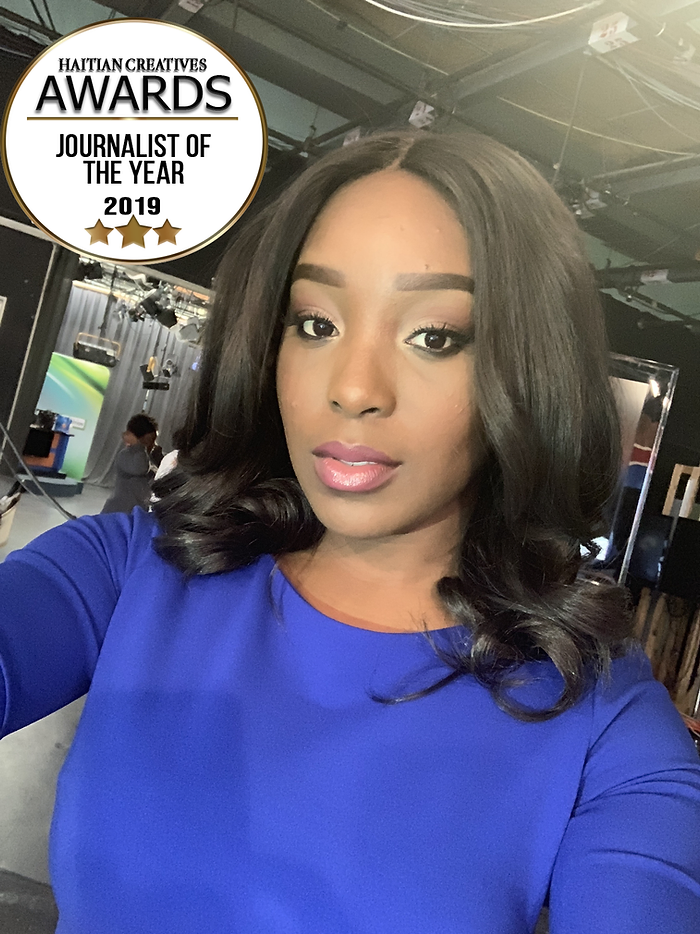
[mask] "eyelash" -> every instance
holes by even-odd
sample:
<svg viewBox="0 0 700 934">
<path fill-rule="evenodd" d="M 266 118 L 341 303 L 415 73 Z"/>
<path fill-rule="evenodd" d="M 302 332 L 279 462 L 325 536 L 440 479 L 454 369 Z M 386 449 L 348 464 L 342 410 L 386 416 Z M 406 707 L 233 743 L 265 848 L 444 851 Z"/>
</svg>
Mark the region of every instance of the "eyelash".
<svg viewBox="0 0 700 934">
<path fill-rule="evenodd" d="M 294 327 L 298 336 L 304 340 L 313 341 L 321 341 L 333 335 L 331 334 L 322 336 L 312 335 L 305 331 L 303 327 L 306 322 L 319 322 L 328 325 L 335 330 L 337 330 L 332 321 L 323 315 L 308 312 L 306 313 L 291 313 L 288 320 L 288 325 Z"/>
<path fill-rule="evenodd" d="M 411 333 L 404 343 L 417 349 L 432 357 L 446 357 L 458 353 L 474 341 L 473 329 L 462 331 L 452 328 L 445 324 L 437 325 L 419 327 Z M 323 315 L 311 313 L 298 313 L 290 315 L 288 326 L 294 327 L 298 336 L 303 340 L 313 342 L 321 341 L 333 336 L 333 334 L 321 335 L 312 335 L 304 330 L 304 324 L 310 321 L 329 325 L 333 330 L 337 330 L 332 321 Z M 453 343 L 445 348 L 433 349 L 412 344 L 414 338 L 424 334 L 437 334 L 449 339 Z"/>
<path fill-rule="evenodd" d="M 445 357 L 458 353 L 474 341 L 474 334 L 473 329 L 465 331 L 455 329 L 445 324 L 441 325 L 428 325 L 417 329 L 403 342 L 410 345 L 412 340 L 419 335 L 437 334 L 449 338 L 453 343 L 446 348 L 434 349 L 423 347 L 416 348 L 434 357 Z"/>
</svg>

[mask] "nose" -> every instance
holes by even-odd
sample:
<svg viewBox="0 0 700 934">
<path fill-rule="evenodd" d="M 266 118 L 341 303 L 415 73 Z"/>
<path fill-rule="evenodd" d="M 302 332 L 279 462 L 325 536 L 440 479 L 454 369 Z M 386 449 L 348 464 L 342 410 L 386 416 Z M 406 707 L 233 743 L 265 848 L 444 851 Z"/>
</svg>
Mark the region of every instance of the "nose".
<svg viewBox="0 0 700 934">
<path fill-rule="evenodd" d="M 392 413 L 396 405 L 396 394 L 391 355 L 388 349 L 377 345 L 369 346 L 365 343 L 339 342 L 329 379 L 328 394 L 329 403 L 334 410 L 353 418 L 369 415 L 386 417 Z"/>
</svg>

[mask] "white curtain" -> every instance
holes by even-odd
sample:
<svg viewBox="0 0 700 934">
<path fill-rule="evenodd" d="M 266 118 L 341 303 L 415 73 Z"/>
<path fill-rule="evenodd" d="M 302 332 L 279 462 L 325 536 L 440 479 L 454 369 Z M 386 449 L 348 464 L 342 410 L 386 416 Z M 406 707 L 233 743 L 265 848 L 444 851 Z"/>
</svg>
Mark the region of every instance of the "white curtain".
<svg viewBox="0 0 700 934">
<path fill-rule="evenodd" d="M 195 375 L 191 368 L 199 356 L 199 349 L 182 342 L 152 318 L 133 322 L 127 312 L 127 306 L 123 301 L 112 302 L 108 313 L 104 337 L 121 342 L 121 358 L 112 371 L 86 466 L 84 480 L 102 486 L 113 486 L 112 469 L 114 458 L 121 444 L 121 436 L 130 417 L 142 411 L 156 418 L 160 429 L 159 441 L 165 452 L 173 448 L 171 433 L 180 426 Z M 108 295 L 73 285 L 64 319 L 57 341 L 56 352 L 72 356 L 74 340 L 80 331 L 99 336 L 108 300 Z M 171 378 L 169 391 L 147 391 L 142 388 L 143 379 L 139 366 L 147 362 L 153 354 L 161 365 L 168 358 L 176 362 L 177 374 Z"/>
</svg>

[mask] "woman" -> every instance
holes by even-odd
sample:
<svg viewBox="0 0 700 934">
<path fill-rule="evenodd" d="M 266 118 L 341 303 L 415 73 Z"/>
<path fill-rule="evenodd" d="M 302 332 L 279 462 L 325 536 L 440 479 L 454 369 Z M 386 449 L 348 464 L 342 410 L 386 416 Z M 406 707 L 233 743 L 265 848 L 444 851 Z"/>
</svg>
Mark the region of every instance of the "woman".
<svg viewBox="0 0 700 934">
<path fill-rule="evenodd" d="M 580 575 L 580 547 L 588 544 L 619 469 L 619 431 L 608 379 L 600 310 L 574 222 L 556 196 L 525 161 L 492 140 L 392 133 L 363 140 L 320 161 L 242 233 L 222 270 L 197 392 L 176 470 L 156 484 L 155 517 L 141 513 L 71 522 L 6 561 L 2 569 L 2 655 L 8 692 L 6 733 L 90 690 L 78 732 L 60 779 L 52 835 L 52 870 L 63 934 L 215 931 L 369 934 L 527 934 L 549 895 L 552 934 L 696 932 L 700 925 L 700 763 L 668 696 L 633 641 L 621 591 Z M 55 594 L 50 627 L 44 621 L 41 583 Z"/>
</svg>

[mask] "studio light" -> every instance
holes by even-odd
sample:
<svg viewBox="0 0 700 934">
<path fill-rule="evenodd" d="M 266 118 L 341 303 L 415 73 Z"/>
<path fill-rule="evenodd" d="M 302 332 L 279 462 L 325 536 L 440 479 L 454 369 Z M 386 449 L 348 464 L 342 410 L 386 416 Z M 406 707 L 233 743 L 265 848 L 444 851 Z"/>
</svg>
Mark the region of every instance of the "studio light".
<svg viewBox="0 0 700 934">
<path fill-rule="evenodd" d="M 164 309 L 155 299 L 152 294 L 149 294 L 140 301 L 139 306 L 149 317 L 157 318 L 160 313 L 161 314 Z"/>
<path fill-rule="evenodd" d="M 90 262 L 86 263 L 81 263 L 75 277 L 75 281 L 94 280 L 99 280 L 103 278 L 104 273 L 101 265 L 96 262 Z"/>
<path fill-rule="evenodd" d="M 176 325 L 178 321 L 177 317 L 172 309 L 167 307 L 161 309 L 156 316 L 156 320 L 163 326 L 169 329 Z"/>
</svg>

